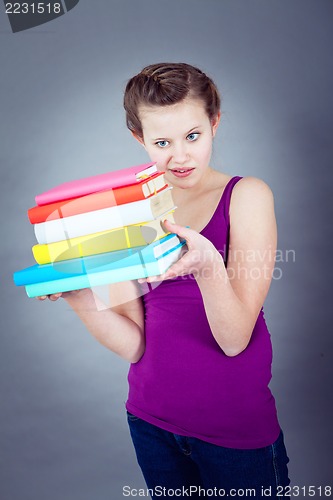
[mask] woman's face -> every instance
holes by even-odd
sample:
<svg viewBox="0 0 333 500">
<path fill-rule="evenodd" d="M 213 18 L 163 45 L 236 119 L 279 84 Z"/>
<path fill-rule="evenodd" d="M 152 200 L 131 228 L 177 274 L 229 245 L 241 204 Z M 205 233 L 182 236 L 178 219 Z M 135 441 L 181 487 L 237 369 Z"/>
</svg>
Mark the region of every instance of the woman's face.
<svg viewBox="0 0 333 500">
<path fill-rule="evenodd" d="M 168 106 L 162 106 L 140 107 L 139 111 L 143 132 L 143 140 L 134 135 L 144 146 L 151 160 L 157 163 L 158 170 L 165 172 L 165 180 L 175 187 L 187 188 L 196 185 L 202 178 L 208 168 L 212 150 L 212 144 L 220 118 L 220 114 L 212 122 L 207 115 L 203 104 L 200 100 L 188 99 L 176 104 Z"/>
</svg>

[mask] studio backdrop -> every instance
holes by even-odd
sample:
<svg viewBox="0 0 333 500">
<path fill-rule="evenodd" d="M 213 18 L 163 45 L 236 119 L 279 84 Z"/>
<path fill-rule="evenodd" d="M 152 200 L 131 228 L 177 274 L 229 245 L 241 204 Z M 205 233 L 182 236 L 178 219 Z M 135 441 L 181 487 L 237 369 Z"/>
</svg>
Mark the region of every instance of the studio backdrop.
<svg viewBox="0 0 333 500">
<path fill-rule="evenodd" d="M 41 3 L 0 3 L 0 39 L 1 294 L 0 407 L 0 498 L 4 500 L 102 500 L 124 498 L 124 486 L 138 490 L 145 487 L 129 436 L 125 414 L 128 364 L 95 341 L 64 300 L 40 302 L 27 297 L 23 288 L 14 287 L 12 272 L 34 264 L 31 248 L 36 242 L 26 211 L 35 204 L 35 195 L 63 182 L 144 163 L 147 159 L 144 149 L 135 142 L 126 127 L 122 99 L 127 80 L 144 66 L 156 62 L 187 62 L 199 67 L 214 79 L 222 94 L 222 120 L 214 144 L 212 167 L 229 175 L 254 176 L 264 180 L 274 193 L 279 236 L 279 257 L 264 309 L 274 349 L 272 386 L 288 452 L 291 482 L 302 489 L 299 496 L 306 499 L 309 485 L 315 487 L 316 498 L 327 496 L 333 479 L 331 450 L 333 446 L 332 351 L 332 201 L 333 3 L 329 0 L 103 0 Z"/>
</svg>

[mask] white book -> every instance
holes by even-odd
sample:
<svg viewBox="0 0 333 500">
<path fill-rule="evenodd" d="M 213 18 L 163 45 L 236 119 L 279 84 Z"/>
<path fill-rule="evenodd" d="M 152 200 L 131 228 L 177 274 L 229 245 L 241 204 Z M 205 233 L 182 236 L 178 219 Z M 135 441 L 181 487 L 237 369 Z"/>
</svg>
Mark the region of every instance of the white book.
<svg viewBox="0 0 333 500">
<path fill-rule="evenodd" d="M 47 244 L 87 235 L 99 232 L 106 231 L 152 220 L 165 215 L 176 208 L 173 201 L 171 191 L 173 187 L 169 187 L 151 197 L 146 199 L 103 209 L 35 224 L 34 229 L 37 240 L 39 244 Z"/>
</svg>

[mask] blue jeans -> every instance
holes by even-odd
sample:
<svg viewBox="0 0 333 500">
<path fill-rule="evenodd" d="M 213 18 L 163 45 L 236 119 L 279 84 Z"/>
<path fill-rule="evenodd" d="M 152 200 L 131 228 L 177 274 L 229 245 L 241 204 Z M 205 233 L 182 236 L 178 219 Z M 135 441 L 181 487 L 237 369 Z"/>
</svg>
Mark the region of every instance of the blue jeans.
<svg viewBox="0 0 333 500">
<path fill-rule="evenodd" d="M 152 498 L 178 497 L 187 498 L 222 497 L 247 498 L 264 499 L 281 498 L 288 496 L 289 479 L 287 465 L 289 461 L 285 448 L 282 429 L 276 442 L 266 447 L 255 449 L 239 449 L 227 448 L 209 443 L 196 438 L 177 435 L 159 428 L 127 412 L 128 423 L 138 462 Z"/>
</svg>

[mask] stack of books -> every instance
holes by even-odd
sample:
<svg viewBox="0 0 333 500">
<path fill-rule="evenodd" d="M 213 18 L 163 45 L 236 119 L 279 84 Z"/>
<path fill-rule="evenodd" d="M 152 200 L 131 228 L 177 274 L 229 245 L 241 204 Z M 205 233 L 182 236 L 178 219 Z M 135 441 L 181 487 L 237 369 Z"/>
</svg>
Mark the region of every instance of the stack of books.
<svg viewBox="0 0 333 500">
<path fill-rule="evenodd" d="M 183 244 L 176 235 L 165 232 L 161 224 L 163 220 L 167 219 L 174 223 L 173 213 L 176 208 L 172 198 L 171 188 L 166 183 L 163 174 L 157 171 L 156 164 L 150 163 L 65 183 L 36 196 L 36 206 L 28 210 L 28 217 L 34 229 L 38 244 L 32 247 L 32 251 L 37 264 L 14 273 L 14 281 L 17 286 L 25 286 L 28 297 L 34 297 L 163 274 L 180 257 Z"/>
</svg>

